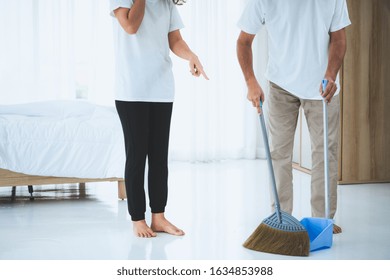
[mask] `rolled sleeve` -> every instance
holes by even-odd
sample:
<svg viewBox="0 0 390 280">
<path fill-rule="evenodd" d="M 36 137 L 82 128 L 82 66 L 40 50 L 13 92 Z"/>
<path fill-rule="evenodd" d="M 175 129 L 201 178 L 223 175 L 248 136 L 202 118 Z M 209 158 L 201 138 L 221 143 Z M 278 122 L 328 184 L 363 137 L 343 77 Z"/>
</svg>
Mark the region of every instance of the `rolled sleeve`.
<svg viewBox="0 0 390 280">
<path fill-rule="evenodd" d="M 119 8 L 122 7 L 122 8 L 126 8 L 130 9 L 134 3 L 133 0 L 110 0 L 110 15 L 114 17 L 115 17 L 114 11 Z"/>
<path fill-rule="evenodd" d="M 263 10 L 261 6 L 261 1 L 259 0 L 250 0 L 244 10 L 237 24 L 238 28 L 239 28 L 243 31 L 249 34 L 253 34 L 253 35 L 257 34 L 265 22 L 265 15 Z"/>
<path fill-rule="evenodd" d="M 184 25 L 180 15 L 177 8 L 174 4 L 171 4 L 171 15 L 169 31 L 170 32 L 184 28 Z"/>
<path fill-rule="evenodd" d="M 349 16 L 346 0 L 336 0 L 336 5 L 335 10 L 330 28 L 330 32 L 335 32 L 344 28 L 350 25 L 351 23 Z"/>
</svg>

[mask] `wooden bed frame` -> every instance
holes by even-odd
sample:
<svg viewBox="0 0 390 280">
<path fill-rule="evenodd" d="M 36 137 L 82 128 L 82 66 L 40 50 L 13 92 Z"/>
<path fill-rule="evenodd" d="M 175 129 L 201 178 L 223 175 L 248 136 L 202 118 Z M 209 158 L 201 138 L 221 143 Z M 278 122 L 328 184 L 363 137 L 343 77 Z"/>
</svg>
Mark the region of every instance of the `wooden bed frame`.
<svg viewBox="0 0 390 280">
<path fill-rule="evenodd" d="M 118 198 L 123 200 L 127 197 L 123 178 L 109 178 L 97 179 L 89 178 L 91 179 L 79 178 L 68 178 L 58 177 L 40 176 L 30 175 L 19 173 L 14 172 L 4 169 L 0 169 L 0 187 L 5 187 L 28 186 L 38 185 L 61 184 L 67 184 L 78 183 L 81 187 L 85 187 L 85 183 L 92 182 L 113 182 L 118 181 Z"/>
</svg>

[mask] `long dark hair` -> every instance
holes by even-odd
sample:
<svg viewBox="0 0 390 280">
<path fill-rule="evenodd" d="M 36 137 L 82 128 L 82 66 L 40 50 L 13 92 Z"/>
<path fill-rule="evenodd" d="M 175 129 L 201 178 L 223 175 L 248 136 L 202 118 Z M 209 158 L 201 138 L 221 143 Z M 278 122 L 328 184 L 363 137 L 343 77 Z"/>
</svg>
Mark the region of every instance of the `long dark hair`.
<svg viewBox="0 0 390 280">
<path fill-rule="evenodd" d="M 178 5 L 182 5 L 187 2 L 186 1 L 186 0 L 172 0 L 174 4 Z"/>
</svg>

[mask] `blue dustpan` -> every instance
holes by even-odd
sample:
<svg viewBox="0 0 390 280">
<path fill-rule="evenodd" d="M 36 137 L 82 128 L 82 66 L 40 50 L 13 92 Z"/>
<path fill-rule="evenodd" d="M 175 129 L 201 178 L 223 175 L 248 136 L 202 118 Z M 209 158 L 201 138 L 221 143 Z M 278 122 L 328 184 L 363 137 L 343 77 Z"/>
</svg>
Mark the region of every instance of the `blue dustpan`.
<svg viewBox="0 0 390 280">
<path fill-rule="evenodd" d="M 305 218 L 300 221 L 307 231 L 309 236 L 310 242 L 310 252 L 329 248 L 332 246 L 333 236 L 333 219 L 317 218 Z"/>
<path fill-rule="evenodd" d="M 329 179 L 328 156 L 328 120 L 327 103 L 324 98 L 323 103 L 323 110 L 324 142 L 324 162 L 325 196 L 325 216 L 328 218 L 305 218 L 301 220 L 301 224 L 305 227 L 308 232 L 310 241 L 310 251 L 314 251 L 329 248 L 332 246 L 333 236 L 333 220 L 329 218 Z M 325 91 L 328 81 L 323 79 L 322 85 L 323 91 Z"/>
</svg>

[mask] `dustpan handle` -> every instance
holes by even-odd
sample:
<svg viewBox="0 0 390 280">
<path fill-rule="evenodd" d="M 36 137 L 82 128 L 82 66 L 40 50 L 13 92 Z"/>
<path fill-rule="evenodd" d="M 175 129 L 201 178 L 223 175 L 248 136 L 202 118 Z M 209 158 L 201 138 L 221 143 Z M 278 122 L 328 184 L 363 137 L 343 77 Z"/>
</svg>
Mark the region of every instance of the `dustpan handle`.
<svg viewBox="0 0 390 280">
<path fill-rule="evenodd" d="M 325 193 L 325 218 L 330 219 L 329 206 L 330 202 L 329 181 L 329 168 L 328 161 L 329 163 L 328 152 L 328 146 L 329 148 L 328 141 L 328 104 L 325 98 L 323 98 L 323 123 L 324 131 L 323 129 L 324 149 L 324 171 Z M 327 86 L 328 82 L 327 80 L 323 80 L 322 83 L 322 88 L 323 92 L 324 92 Z"/>
<path fill-rule="evenodd" d="M 267 159 L 268 167 L 270 173 L 272 184 L 272 190 L 274 198 L 275 204 L 275 208 L 279 223 L 282 223 L 282 220 L 280 210 L 280 204 L 277 191 L 275 178 L 271 155 L 270 150 L 268 139 L 267 130 L 266 128 L 264 116 L 262 108 L 262 101 L 260 100 L 261 113 L 260 114 L 260 121 L 262 130 L 263 140 L 265 146 L 265 150 Z"/>
</svg>

